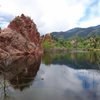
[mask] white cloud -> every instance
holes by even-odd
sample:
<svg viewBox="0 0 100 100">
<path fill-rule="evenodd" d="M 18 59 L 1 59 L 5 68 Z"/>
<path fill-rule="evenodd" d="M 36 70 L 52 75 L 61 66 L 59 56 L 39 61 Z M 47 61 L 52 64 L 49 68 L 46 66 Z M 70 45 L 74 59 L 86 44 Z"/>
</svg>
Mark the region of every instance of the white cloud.
<svg viewBox="0 0 100 100">
<path fill-rule="evenodd" d="M 75 27 L 75 26 L 77 23 L 77 22 L 80 18 L 81 17 L 83 16 L 84 8 L 82 4 L 82 3 L 79 2 L 79 3 L 76 2 L 71 4 L 70 1 L 70 0 L 66 2 L 66 0 L 47 0 L 49 1 L 45 0 L 38 0 L 39 4 L 40 2 L 40 8 L 41 6 L 43 15 L 41 19 L 45 24 L 44 28 L 45 30 L 49 32 L 54 31 L 65 31 L 70 28 Z M 42 27 L 41 26 L 40 30 L 44 29 Z"/>
<path fill-rule="evenodd" d="M 87 28 L 85 27 L 95 26 L 100 24 L 100 17 L 96 17 L 98 18 L 93 18 L 93 19 L 86 22 L 81 22 L 80 27 L 84 27 Z"/>
<path fill-rule="evenodd" d="M 85 11 L 87 7 L 91 2 L 91 0 L 0 0 L 0 12 L 3 12 L 11 14 L 14 16 L 20 15 L 22 13 L 27 14 L 25 15 L 31 16 L 31 17 L 35 22 L 36 23 L 38 28 L 40 32 L 41 33 L 46 34 L 44 33 L 55 31 L 65 31 L 69 29 L 81 25 L 79 26 L 84 26 L 85 24 L 84 22 L 80 23 L 79 22 L 80 18 L 84 17 Z M 88 25 L 89 23 L 92 21 L 87 21 Z"/>
</svg>

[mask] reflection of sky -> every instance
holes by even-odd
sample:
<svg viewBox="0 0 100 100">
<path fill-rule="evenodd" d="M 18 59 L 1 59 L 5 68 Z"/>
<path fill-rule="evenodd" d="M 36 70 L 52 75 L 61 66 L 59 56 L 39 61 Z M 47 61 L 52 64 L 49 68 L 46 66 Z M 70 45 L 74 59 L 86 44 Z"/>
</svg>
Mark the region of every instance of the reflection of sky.
<svg viewBox="0 0 100 100">
<path fill-rule="evenodd" d="M 38 72 L 35 81 L 34 81 L 32 86 L 29 87 L 31 88 L 26 89 L 23 91 L 22 92 L 18 90 L 13 90 L 13 91 L 12 95 L 16 98 L 15 100 L 33 100 L 100 100 L 100 72 L 99 72 L 96 70 L 76 70 L 64 65 L 53 65 L 53 64 L 46 66 L 45 64 L 41 64 L 40 70 Z"/>
<path fill-rule="evenodd" d="M 60 88 L 61 92 L 61 93 L 65 93 L 63 95 L 70 100 L 78 100 L 79 97 L 82 100 L 90 100 L 91 97 L 91 100 L 98 100 L 100 99 L 100 95 L 97 93 L 100 93 L 100 88 L 100 84 L 99 79 L 100 81 L 100 75 L 98 71 L 96 70 L 75 70 L 64 65 L 60 66 L 62 65 L 51 65 L 47 67 L 44 66 L 46 65 L 42 65 L 41 69 L 39 70 L 43 70 L 41 71 L 45 73 L 41 73 L 41 77 L 44 77 L 44 83 L 45 85 L 43 86 L 49 87 L 53 87 L 54 90 L 55 88 L 59 90 Z"/>
<path fill-rule="evenodd" d="M 82 82 L 82 85 L 84 89 L 88 90 L 92 88 L 94 88 L 98 85 L 100 84 L 99 79 L 98 81 L 98 77 L 96 80 L 97 74 L 96 72 L 92 72 L 90 75 L 88 71 L 86 72 L 87 71 L 84 72 L 83 70 L 83 73 L 78 73 L 77 76 Z M 86 75 L 86 73 L 87 73 L 87 74 Z M 100 80 L 100 77 L 99 78 Z"/>
</svg>

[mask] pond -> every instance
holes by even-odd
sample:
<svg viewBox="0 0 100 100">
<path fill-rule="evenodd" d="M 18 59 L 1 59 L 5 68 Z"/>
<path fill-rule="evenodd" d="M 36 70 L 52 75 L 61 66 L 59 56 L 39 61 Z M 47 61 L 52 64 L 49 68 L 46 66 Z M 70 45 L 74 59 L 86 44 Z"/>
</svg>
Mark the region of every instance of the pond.
<svg viewBox="0 0 100 100">
<path fill-rule="evenodd" d="M 41 56 L 32 56 L 22 57 L 13 61 L 11 60 L 13 59 L 6 59 L 0 62 L 0 100 L 100 100 L 100 52 L 79 52 L 55 53 L 51 52 L 53 53 L 48 53 Z"/>
</svg>

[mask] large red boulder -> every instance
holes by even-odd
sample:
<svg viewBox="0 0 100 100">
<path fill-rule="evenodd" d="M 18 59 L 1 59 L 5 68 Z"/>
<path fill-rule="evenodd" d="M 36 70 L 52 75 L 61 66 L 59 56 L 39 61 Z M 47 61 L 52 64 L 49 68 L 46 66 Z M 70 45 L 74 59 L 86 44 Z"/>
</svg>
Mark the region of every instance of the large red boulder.
<svg viewBox="0 0 100 100">
<path fill-rule="evenodd" d="M 41 50 L 40 35 L 36 27 L 36 24 L 29 18 L 31 17 L 26 17 L 23 13 L 21 16 L 17 16 L 14 20 L 11 21 L 7 28 L 6 28 L 2 30 L 0 30 L 0 50 L 1 48 L 0 53 L 0 55 L 3 55 L 4 51 L 8 53 L 9 55 L 18 54 L 30 54 L 30 53 L 34 54 L 35 52 L 38 53 L 39 51 L 39 54 Z M 2 50 L 3 53 L 1 53 Z"/>
<path fill-rule="evenodd" d="M 17 16 L 13 21 L 12 20 L 8 26 L 8 28 L 9 28 L 16 31 L 18 33 L 22 34 L 23 37 L 30 41 L 35 43 L 35 45 L 39 45 L 40 43 L 40 35 L 37 29 L 36 24 L 33 22 L 34 21 L 29 18 L 31 17 L 26 17 L 23 13 L 21 16 Z"/>
</svg>

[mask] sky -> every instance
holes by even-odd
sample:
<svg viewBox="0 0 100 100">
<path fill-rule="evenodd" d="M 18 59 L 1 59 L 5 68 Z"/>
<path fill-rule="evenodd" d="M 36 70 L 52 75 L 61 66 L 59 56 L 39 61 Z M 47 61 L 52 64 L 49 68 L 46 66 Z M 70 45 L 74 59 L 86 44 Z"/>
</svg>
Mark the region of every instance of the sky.
<svg viewBox="0 0 100 100">
<path fill-rule="evenodd" d="M 39 32 L 42 34 L 48 33 L 56 31 L 66 31 L 73 28 L 77 27 L 81 27 L 85 28 L 86 27 L 95 26 L 100 24 L 100 0 L 0 0 L 0 27 L 4 28 L 7 27 L 8 23 L 16 16 L 21 15 L 22 13 L 26 15 L 26 16 L 30 16 L 36 24 Z"/>
</svg>

